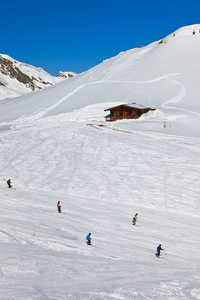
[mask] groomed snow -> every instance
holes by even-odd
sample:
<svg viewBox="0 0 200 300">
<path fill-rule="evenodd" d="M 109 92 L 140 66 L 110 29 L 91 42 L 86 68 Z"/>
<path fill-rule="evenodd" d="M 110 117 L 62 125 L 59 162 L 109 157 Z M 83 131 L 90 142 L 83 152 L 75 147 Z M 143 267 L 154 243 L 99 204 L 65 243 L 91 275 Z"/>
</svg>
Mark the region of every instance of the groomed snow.
<svg viewBox="0 0 200 300">
<path fill-rule="evenodd" d="M 57 117 L 50 117 L 42 121 L 38 121 L 19 128 L 5 129 L 1 133 L 1 163 L 2 177 L 0 193 L 2 203 L 1 208 L 1 299 L 184 299 L 199 299 L 200 295 L 199 285 L 200 281 L 199 270 L 199 213 L 199 180 L 200 154 L 199 139 L 138 132 L 125 132 L 116 130 L 115 126 L 101 127 L 97 125 L 90 126 L 85 122 L 68 121 Z M 163 260 L 155 258 L 155 249 L 160 242 L 164 248 Z M 93 248 L 85 245 L 85 235 L 92 232 Z M 12 179 L 15 190 L 8 189 L 2 175 Z M 131 226 L 132 217 L 137 211 L 139 215 L 138 227 Z M 63 214 L 57 214 L 56 203 L 61 200 Z"/>
</svg>

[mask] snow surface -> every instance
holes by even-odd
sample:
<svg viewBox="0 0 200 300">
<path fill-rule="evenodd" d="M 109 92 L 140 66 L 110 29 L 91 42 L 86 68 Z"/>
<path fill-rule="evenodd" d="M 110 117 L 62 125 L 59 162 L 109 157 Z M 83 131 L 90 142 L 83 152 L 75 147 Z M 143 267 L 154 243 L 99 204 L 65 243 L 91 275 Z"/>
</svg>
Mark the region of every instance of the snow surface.
<svg viewBox="0 0 200 300">
<path fill-rule="evenodd" d="M 133 49 L 121 54 L 82 74 L 41 91 L 7 101 L 0 101 L 0 182 L 1 212 L 0 245 L 1 257 L 0 274 L 1 288 L 0 299 L 37 299 L 66 300 L 151 299 L 177 300 L 200 299 L 200 243 L 199 239 L 200 227 L 199 176 L 200 178 L 199 86 L 194 83 L 195 77 L 187 73 L 189 62 L 180 59 L 171 63 L 171 58 L 177 56 L 171 50 L 185 48 L 179 56 L 186 57 L 187 47 L 195 44 L 197 53 L 200 45 L 199 36 L 193 34 L 194 29 L 198 32 L 199 25 L 183 28 L 166 38 L 166 43 L 157 42 L 141 49 Z M 118 104 L 134 102 L 138 104 L 151 106 L 157 109 L 136 120 L 125 120 L 109 123 L 104 121 L 105 109 Z M 154 255 L 157 246 L 161 243 L 164 249 L 161 260 Z M 85 245 L 85 236 L 91 233 L 93 247 Z M 5 182 L 10 177 L 16 189 L 8 189 Z M 61 200 L 62 214 L 57 214 L 56 202 Z M 132 225 L 132 217 L 138 212 L 137 227 Z M 194 67 L 197 56 L 189 56 Z M 197 78 L 200 71 L 196 68 L 194 72 Z M 135 66 L 140 74 L 137 79 Z M 164 59 L 168 63 L 163 67 Z"/>
</svg>

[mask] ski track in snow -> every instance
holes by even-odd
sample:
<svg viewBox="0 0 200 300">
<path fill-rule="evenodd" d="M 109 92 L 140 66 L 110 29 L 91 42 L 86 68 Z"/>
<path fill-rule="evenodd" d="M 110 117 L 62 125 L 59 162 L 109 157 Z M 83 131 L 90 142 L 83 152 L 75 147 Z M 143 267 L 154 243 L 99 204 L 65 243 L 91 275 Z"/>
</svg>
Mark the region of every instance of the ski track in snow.
<svg viewBox="0 0 200 300">
<path fill-rule="evenodd" d="M 52 111 L 72 96 L 76 94 L 81 90 L 88 86 L 96 85 L 100 85 L 110 83 L 116 83 L 124 87 L 132 92 L 137 92 L 137 93 L 145 95 L 148 100 L 146 105 L 150 106 L 151 105 L 152 99 L 150 95 L 143 91 L 140 91 L 136 89 L 132 88 L 129 87 L 128 84 L 144 84 L 157 82 L 165 80 L 169 81 L 176 85 L 180 85 L 180 91 L 178 95 L 166 101 L 162 105 L 163 108 L 169 109 L 176 109 L 180 111 L 183 111 L 194 114 L 199 115 L 199 114 L 193 111 L 185 110 L 180 108 L 172 107 L 174 106 L 169 106 L 170 103 L 177 103 L 181 101 L 185 95 L 185 90 L 184 85 L 174 79 L 174 77 L 178 75 L 178 73 L 172 74 L 170 74 L 153 79 L 144 81 L 134 81 L 126 80 L 128 81 L 116 80 L 95 80 L 91 71 L 90 72 L 91 76 L 90 80 L 93 81 L 81 85 L 76 88 L 71 92 L 62 98 L 53 105 L 48 108 L 44 109 L 40 109 L 40 110 L 33 113 L 32 115 L 21 117 L 17 120 L 18 124 L 19 122 L 23 122 L 26 120 L 30 122 L 39 119 L 43 117 L 48 113 Z"/>
<path fill-rule="evenodd" d="M 179 74 L 171 74 L 167 76 L 166 75 L 166 80 L 167 79 L 173 83 L 180 86 L 180 90 L 179 94 L 171 99 L 170 99 L 163 104 L 162 105 L 163 108 L 167 108 L 174 109 L 181 111 L 182 111 L 193 114 L 199 116 L 200 116 L 200 114 L 194 111 L 182 109 L 183 108 L 177 108 L 173 106 L 169 106 L 170 103 L 179 103 L 183 99 L 186 94 L 184 85 L 180 82 L 175 80 L 174 77 L 175 76 Z"/>
</svg>

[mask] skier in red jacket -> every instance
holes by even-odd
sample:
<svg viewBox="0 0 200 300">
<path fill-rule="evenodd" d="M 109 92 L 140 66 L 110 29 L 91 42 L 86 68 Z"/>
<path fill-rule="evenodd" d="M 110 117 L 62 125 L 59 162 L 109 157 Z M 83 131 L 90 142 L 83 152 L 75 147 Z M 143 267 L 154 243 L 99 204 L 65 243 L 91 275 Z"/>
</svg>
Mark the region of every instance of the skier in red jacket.
<svg viewBox="0 0 200 300">
<path fill-rule="evenodd" d="M 60 201 L 58 201 L 57 204 L 58 212 L 61 213 L 61 208 Z"/>
<path fill-rule="evenodd" d="M 8 179 L 7 182 L 9 188 L 12 188 L 11 181 L 12 180 Z"/>
</svg>

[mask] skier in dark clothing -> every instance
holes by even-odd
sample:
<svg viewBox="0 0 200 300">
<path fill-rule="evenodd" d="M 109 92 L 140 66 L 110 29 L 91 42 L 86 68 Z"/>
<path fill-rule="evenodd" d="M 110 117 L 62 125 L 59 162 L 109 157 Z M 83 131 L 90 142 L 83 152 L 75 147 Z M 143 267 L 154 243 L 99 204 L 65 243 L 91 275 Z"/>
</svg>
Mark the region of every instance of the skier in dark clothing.
<svg viewBox="0 0 200 300">
<path fill-rule="evenodd" d="M 137 212 L 133 218 L 133 225 L 136 225 L 136 222 L 138 218 L 138 214 Z"/>
<path fill-rule="evenodd" d="M 89 233 L 86 237 L 86 241 L 88 245 L 91 245 L 91 233 Z"/>
<path fill-rule="evenodd" d="M 161 246 L 161 245 L 160 243 L 158 247 L 157 248 L 157 253 L 156 254 L 159 258 L 160 254 L 160 251 L 163 250 L 164 250 Z"/>
<path fill-rule="evenodd" d="M 59 200 L 57 204 L 58 212 L 59 213 L 61 213 L 61 207 L 60 202 Z"/>
<path fill-rule="evenodd" d="M 12 180 L 8 179 L 7 182 L 9 188 L 12 188 L 11 181 Z"/>
</svg>

